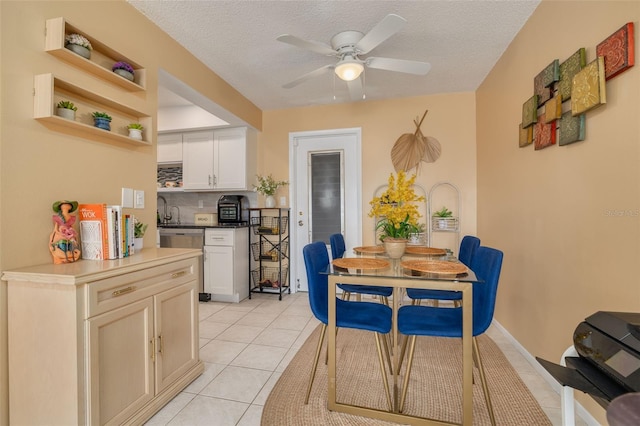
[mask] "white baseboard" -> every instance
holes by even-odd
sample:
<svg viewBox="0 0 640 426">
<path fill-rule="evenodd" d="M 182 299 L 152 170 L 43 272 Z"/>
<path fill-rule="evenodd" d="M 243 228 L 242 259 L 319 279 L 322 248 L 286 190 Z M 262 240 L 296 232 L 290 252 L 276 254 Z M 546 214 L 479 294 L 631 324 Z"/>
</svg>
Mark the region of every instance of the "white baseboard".
<svg viewBox="0 0 640 426">
<path fill-rule="evenodd" d="M 562 387 L 553 376 L 551 376 L 523 346 L 498 322 L 494 318 L 492 324 L 503 333 L 512 345 L 529 363 L 536 371 L 552 388 L 559 396 L 561 391 Z M 576 414 L 589 426 L 602 426 L 578 401 L 575 401 Z M 556 360 L 552 362 L 560 363 L 560 359 Z"/>
</svg>

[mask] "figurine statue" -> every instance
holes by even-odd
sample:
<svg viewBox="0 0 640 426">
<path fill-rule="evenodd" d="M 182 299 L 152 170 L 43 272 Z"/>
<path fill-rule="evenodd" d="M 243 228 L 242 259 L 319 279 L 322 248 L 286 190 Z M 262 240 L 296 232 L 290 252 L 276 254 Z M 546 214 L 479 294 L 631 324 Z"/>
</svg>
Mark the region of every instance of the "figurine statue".
<svg viewBox="0 0 640 426">
<path fill-rule="evenodd" d="M 54 264 L 72 263 L 78 260 L 81 254 L 78 243 L 77 234 L 73 226 L 76 220 L 75 216 L 70 214 L 78 209 L 78 201 L 71 201 L 63 200 L 53 203 L 52 209 L 57 214 L 53 215 L 54 229 L 50 236 L 49 249 L 53 257 Z"/>
</svg>

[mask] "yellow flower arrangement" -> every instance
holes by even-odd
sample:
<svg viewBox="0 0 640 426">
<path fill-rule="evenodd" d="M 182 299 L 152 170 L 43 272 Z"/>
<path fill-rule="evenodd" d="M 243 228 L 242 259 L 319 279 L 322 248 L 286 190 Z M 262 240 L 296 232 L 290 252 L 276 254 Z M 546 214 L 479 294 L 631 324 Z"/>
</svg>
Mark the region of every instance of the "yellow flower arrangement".
<svg viewBox="0 0 640 426">
<path fill-rule="evenodd" d="M 415 174 L 408 179 L 403 170 L 397 173 L 397 178 L 391 173 L 388 182 L 388 187 L 386 191 L 378 197 L 375 197 L 370 201 L 371 209 L 368 216 L 373 217 L 379 217 L 380 219 L 376 225 L 376 230 L 382 230 L 381 240 L 384 241 L 385 238 L 408 239 L 411 234 L 420 232 L 421 227 L 418 223 L 418 220 L 421 216 L 415 203 L 425 201 L 425 197 L 416 195 L 413 186 L 416 178 Z"/>
</svg>

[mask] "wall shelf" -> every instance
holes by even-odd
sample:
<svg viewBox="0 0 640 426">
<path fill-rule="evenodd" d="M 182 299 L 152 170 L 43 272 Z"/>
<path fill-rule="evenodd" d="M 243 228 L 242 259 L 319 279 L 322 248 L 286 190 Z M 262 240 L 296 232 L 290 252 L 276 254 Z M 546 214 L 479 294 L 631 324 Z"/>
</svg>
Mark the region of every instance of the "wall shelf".
<svg viewBox="0 0 640 426">
<path fill-rule="evenodd" d="M 138 64 L 120 53 L 112 49 L 83 31 L 72 25 L 60 17 L 47 20 L 45 30 L 45 51 L 90 73 L 113 84 L 132 92 L 145 90 L 146 82 L 146 70 Z M 93 47 L 91 59 L 87 59 L 65 48 L 65 35 L 75 33 L 82 35 L 88 39 Z M 114 62 L 123 61 L 128 63 L 134 68 L 134 78 L 133 82 L 113 72 L 111 68 Z"/>
<path fill-rule="evenodd" d="M 56 131 L 85 137 L 100 141 L 113 141 L 136 145 L 152 145 L 149 136 L 152 126 L 152 119 L 150 115 L 107 98 L 63 80 L 51 74 L 41 74 L 34 77 L 34 118 Z M 75 120 L 68 120 L 55 115 L 54 110 L 57 103 L 63 99 L 72 101 L 78 108 Z M 112 131 L 107 131 L 93 126 L 92 111 L 104 111 L 113 117 L 111 124 Z M 125 134 L 127 125 L 133 122 L 140 122 L 145 128 L 145 140 L 132 139 Z"/>
</svg>

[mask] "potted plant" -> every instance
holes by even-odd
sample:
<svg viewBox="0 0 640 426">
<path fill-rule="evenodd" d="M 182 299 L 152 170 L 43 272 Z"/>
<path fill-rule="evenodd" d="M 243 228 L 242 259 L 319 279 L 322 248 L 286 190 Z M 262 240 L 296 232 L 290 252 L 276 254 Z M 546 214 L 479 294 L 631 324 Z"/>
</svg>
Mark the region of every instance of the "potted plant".
<svg viewBox="0 0 640 426">
<path fill-rule="evenodd" d="M 265 177 L 257 174 L 258 185 L 253 185 L 255 191 L 265 196 L 266 196 L 265 203 L 266 208 L 274 208 L 276 205 L 274 195 L 277 189 L 281 186 L 287 185 L 289 183 L 286 181 L 276 181 L 271 174 Z"/>
<path fill-rule="evenodd" d="M 147 229 L 148 225 L 141 222 L 136 218 L 134 218 L 134 250 L 137 251 L 142 250 L 143 246 L 143 237 Z"/>
<path fill-rule="evenodd" d="M 71 120 L 75 120 L 75 115 L 77 108 L 72 102 L 62 100 L 56 105 L 57 109 L 56 114 L 61 117 Z"/>
<path fill-rule="evenodd" d="M 434 212 L 432 216 L 432 225 L 433 229 L 437 230 L 454 231 L 457 229 L 457 218 L 453 217 L 453 214 L 447 207 L 443 206 L 441 210 Z"/>
<path fill-rule="evenodd" d="M 112 67 L 112 71 L 117 74 L 125 78 L 130 81 L 134 81 L 134 70 L 132 66 L 126 62 L 122 61 L 117 61 Z"/>
<path fill-rule="evenodd" d="M 88 39 L 82 35 L 75 33 L 65 35 L 65 48 L 72 51 L 77 54 L 87 59 L 90 59 L 91 55 L 92 46 Z"/>
<path fill-rule="evenodd" d="M 404 253 L 408 241 L 411 235 L 421 231 L 418 222 L 420 215 L 416 203 L 424 201 L 424 197 L 416 194 L 413 187 L 416 178 L 416 174 L 407 179 L 404 171 L 399 171 L 396 178 L 393 174 L 390 175 L 387 190 L 378 197 L 374 197 L 370 202 L 371 208 L 368 216 L 379 218 L 375 229 L 381 231 L 380 239 L 384 244 L 387 255 L 391 258 L 400 258 Z"/>
<path fill-rule="evenodd" d="M 130 123 L 127 127 L 127 128 L 129 132 L 129 137 L 133 139 L 140 140 L 142 140 L 142 132 L 145 128 L 139 123 Z"/>
<path fill-rule="evenodd" d="M 94 119 L 94 123 L 95 127 L 96 127 L 109 131 L 111 130 L 110 123 L 112 119 L 112 117 L 111 116 L 104 112 L 97 112 L 97 111 L 92 113 L 92 115 Z"/>
</svg>

